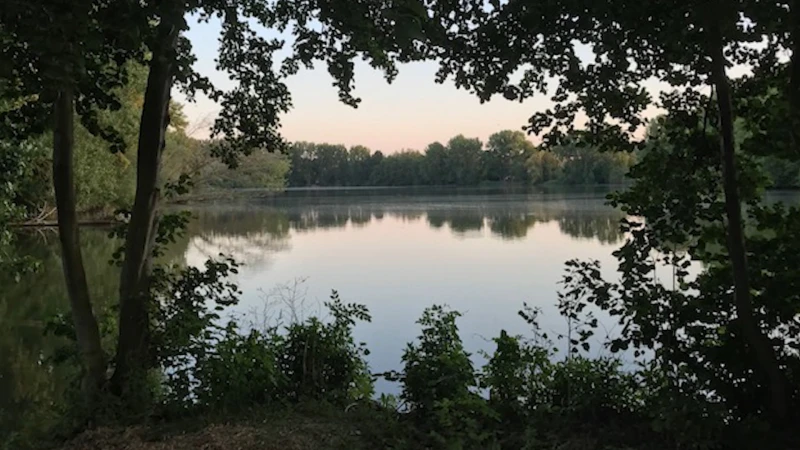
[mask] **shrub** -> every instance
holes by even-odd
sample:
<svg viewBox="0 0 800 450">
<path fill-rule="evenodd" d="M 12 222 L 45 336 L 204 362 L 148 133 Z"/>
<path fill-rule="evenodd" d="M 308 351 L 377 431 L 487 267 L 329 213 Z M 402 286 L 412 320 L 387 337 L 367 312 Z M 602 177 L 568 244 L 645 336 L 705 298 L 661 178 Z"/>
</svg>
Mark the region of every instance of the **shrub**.
<svg viewBox="0 0 800 450">
<path fill-rule="evenodd" d="M 373 391 L 371 375 L 364 357 L 369 354 L 364 343 L 356 344 L 352 332 L 357 320 L 367 321 L 371 319 L 365 306 L 356 304 L 345 304 L 341 301 L 337 292 L 333 291 L 330 301 L 325 303 L 331 314 L 333 320 L 327 323 L 313 317 L 301 323 L 292 323 L 287 327 L 285 336 L 277 336 L 279 358 L 278 365 L 285 382 L 282 393 L 287 401 L 296 401 L 302 399 L 313 399 L 341 403 L 370 397 Z"/>
<path fill-rule="evenodd" d="M 485 448 L 493 439 L 493 429 L 486 424 L 494 421 L 495 416 L 484 400 L 477 392 L 478 380 L 468 353 L 464 350 L 456 323 L 460 313 L 448 310 L 441 306 L 434 306 L 425 310 L 418 322 L 423 327 L 416 343 L 409 343 L 403 355 L 404 371 L 399 377 L 403 384 L 401 398 L 406 404 L 417 423 L 422 426 L 436 445 L 443 448 Z"/>
<path fill-rule="evenodd" d="M 255 330 L 242 334 L 234 323 L 230 322 L 221 337 L 207 354 L 197 362 L 194 374 L 196 378 L 196 402 L 202 407 L 216 411 L 222 410 L 229 411 L 253 405 L 268 405 L 277 399 L 280 386 L 284 383 L 284 378 L 277 367 L 278 349 L 273 335 Z"/>
<path fill-rule="evenodd" d="M 582 439 L 596 439 L 592 434 L 610 432 L 602 438 L 611 442 L 619 439 L 609 433 L 623 423 L 632 427 L 648 426 L 647 417 L 637 414 L 641 411 L 642 397 L 635 374 L 623 371 L 620 361 L 606 358 L 592 359 L 581 356 L 578 351 L 569 351 L 565 359 L 557 361 L 555 345 L 541 329 L 538 323 L 540 311 L 526 306 L 519 314 L 531 325 L 533 338 L 526 340 L 519 336 L 510 336 L 504 331 L 495 339 L 496 349 L 492 354 L 486 354 L 488 360 L 481 377 L 482 386 L 489 392 L 488 404 L 500 419 L 497 429 L 501 448 L 549 448 Z M 579 317 L 564 315 L 573 322 Z M 570 344 L 571 349 L 580 348 Z"/>
<path fill-rule="evenodd" d="M 229 411 L 256 406 L 295 404 L 303 400 L 316 400 L 339 404 L 369 398 L 373 392 L 371 376 L 364 358 L 368 353 L 364 345 L 355 343 L 352 333 L 356 321 L 371 319 L 364 305 L 344 304 L 334 290 L 330 301 L 325 304 L 331 313 L 332 320 L 327 322 L 315 317 L 300 323 L 291 323 L 281 330 L 276 326 L 263 330 L 242 331 L 234 321 L 223 327 L 216 325 L 217 315 L 198 309 L 191 314 L 186 311 L 170 315 L 182 318 L 183 330 L 192 334 L 188 337 L 179 332 L 180 339 L 170 340 L 181 344 L 164 347 L 172 350 L 165 366 L 167 394 L 164 399 L 165 408 L 171 411 L 206 410 Z M 217 286 L 212 292 L 232 292 Z"/>
<path fill-rule="evenodd" d="M 156 267 L 153 272 L 154 319 L 152 329 L 152 341 L 159 368 L 163 372 L 161 400 L 168 410 L 175 412 L 190 409 L 199 399 L 199 393 L 208 387 L 200 385 L 207 364 L 213 366 L 218 358 L 217 353 L 232 336 L 233 331 L 230 327 L 223 329 L 218 325 L 219 317 L 218 312 L 238 302 L 239 291 L 237 286 L 228 280 L 229 275 L 239 272 L 237 263 L 228 257 L 217 260 L 207 260 L 204 271 L 194 267 Z M 215 305 L 210 311 L 209 305 Z"/>
<path fill-rule="evenodd" d="M 633 373 L 625 373 L 619 360 L 608 358 L 590 359 L 583 357 L 572 357 L 562 361 L 553 363 L 548 388 L 549 406 L 560 413 L 568 415 L 577 420 L 596 423 L 607 422 L 616 417 L 638 411 L 641 404 L 637 381 Z"/>
<path fill-rule="evenodd" d="M 402 398 L 410 408 L 421 416 L 426 416 L 433 410 L 436 402 L 468 396 L 471 388 L 478 386 L 470 354 L 464 350 L 455 320 L 462 315 L 455 311 L 450 311 L 441 306 L 434 306 L 425 310 L 418 322 L 423 327 L 417 343 L 409 343 L 402 357 L 405 368 L 402 376 L 403 386 Z"/>
<path fill-rule="evenodd" d="M 542 346 L 525 344 L 520 336 L 510 336 L 503 329 L 499 337 L 493 339 L 496 345 L 494 353 L 485 355 L 488 360 L 481 377 L 481 386 L 489 392 L 488 405 L 500 419 L 496 429 L 501 448 L 516 449 L 523 448 L 526 443 L 526 431 L 529 426 L 531 405 L 544 397 L 543 386 L 547 386 L 551 365 L 550 360 L 551 352 Z"/>
</svg>

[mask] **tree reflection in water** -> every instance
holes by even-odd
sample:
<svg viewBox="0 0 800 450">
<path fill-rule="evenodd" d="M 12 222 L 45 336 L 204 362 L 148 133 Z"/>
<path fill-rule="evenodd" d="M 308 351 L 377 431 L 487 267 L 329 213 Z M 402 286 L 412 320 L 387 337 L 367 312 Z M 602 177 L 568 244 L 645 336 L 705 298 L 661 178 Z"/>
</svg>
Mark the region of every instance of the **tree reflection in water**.
<svg viewBox="0 0 800 450">
<path fill-rule="evenodd" d="M 411 223 L 424 221 L 433 229 L 447 229 L 455 236 L 461 238 L 481 236 L 487 231 L 490 236 L 506 240 L 524 239 L 537 224 L 555 222 L 563 234 L 580 239 L 596 239 L 605 245 L 620 242 L 619 220 L 625 215 L 605 205 L 602 197 L 596 196 L 533 199 L 523 196 L 518 198 L 482 196 L 443 197 L 345 196 L 330 194 L 326 197 L 318 195 L 267 201 L 247 202 L 230 205 L 207 205 L 194 208 L 195 218 L 192 222 L 185 242 L 172 250 L 176 255 L 186 251 L 189 245 L 206 257 L 223 253 L 231 255 L 249 265 L 267 265 L 271 254 L 290 249 L 291 234 L 331 229 L 362 228 L 379 222 L 385 217 Z"/>
<path fill-rule="evenodd" d="M 77 367 L 71 364 L 55 364 L 54 359 L 69 342 L 65 339 L 45 332 L 45 324 L 59 313 L 69 315 L 68 303 L 57 242 L 58 238 L 54 230 L 41 230 L 41 232 L 21 235 L 14 250 L 38 261 L 38 269 L 16 281 L 6 273 L 0 273 L 0 375 L 0 445 L 9 437 L 4 434 L 15 431 L 22 434 L 53 424 L 58 418 L 65 390 L 77 372 Z M 105 230 L 83 230 L 81 235 L 85 266 L 96 311 L 106 310 L 117 297 L 119 269 L 109 264 L 113 252 L 120 243 L 108 238 Z"/>
</svg>

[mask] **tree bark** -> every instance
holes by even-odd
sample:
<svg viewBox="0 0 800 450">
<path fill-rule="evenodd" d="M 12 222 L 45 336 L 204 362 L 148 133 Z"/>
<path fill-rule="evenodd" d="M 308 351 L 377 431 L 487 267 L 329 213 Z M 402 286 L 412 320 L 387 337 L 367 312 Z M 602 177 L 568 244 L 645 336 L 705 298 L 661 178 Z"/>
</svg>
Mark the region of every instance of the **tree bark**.
<svg viewBox="0 0 800 450">
<path fill-rule="evenodd" d="M 76 196 L 74 183 L 73 162 L 74 140 L 74 102 L 72 90 L 64 89 L 59 94 L 54 106 L 53 181 L 58 216 L 57 223 L 61 247 L 62 263 L 78 345 L 86 372 L 84 380 L 84 389 L 91 405 L 105 381 L 106 359 L 102 349 L 98 325 L 92 309 L 86 276 L 82 258 L 76 209 Z"/>
<path fill-rule="evenodd" d="M 770 397 L 771 413 L 776 420 L 784 420 L 788 412 L 788 396 L 787 382 L 780 368 L 775 350 L 766 334 L 762 330 L 755 315 L 750 288 L 746 247 L 743 226 L 741 203 L 738 190 L 737 170 L 734 136 L 734 119 L 731 90 L 726 72 L 727 60 L 724 54 L 724 43 L 718 20 L 711 18 L 709 29 L 709 41 L 712 64 L 711 74 L 717 93 L 721 139 L 721 162 L 727 224 L 727 246 L 733 272 L 735 306 L 738 320 L 742 327 L 744 339 L 757 360 L 758 369 L 766 378 Z"/>
<path fill-rule="evenodd" d="M 140 125 L 137 159 L 137 186 L 125 243 L 125 257 L 121 271 L 119 332 L 115 372 L 112 378 L 112 390 L 122 397 L 147 394 L 141 391 L 147 370 L 151 368 L 153 360 L 150 345 L 150 300 L 149 283 L 151 255 L 157 228 L 157 211 L 160 194 L 159 189 L 159 174 L 167 127 L 169 123 L 168 109 L 176 62 L 175 51 L 179 29 L 165 20 L 159 27 L 150 65 Z"/>
</svg>

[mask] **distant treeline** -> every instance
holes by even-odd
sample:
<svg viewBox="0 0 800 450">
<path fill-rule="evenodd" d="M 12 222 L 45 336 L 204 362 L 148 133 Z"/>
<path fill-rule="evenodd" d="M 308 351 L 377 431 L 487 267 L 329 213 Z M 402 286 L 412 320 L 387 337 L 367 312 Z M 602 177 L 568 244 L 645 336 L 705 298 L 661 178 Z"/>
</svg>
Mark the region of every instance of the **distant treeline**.
<svg viewBox="0 0 800 450">
<path fill-rule="evenodd" d="M 635 161 L 635 156 L 629 153 L 601 152 L 588 146 L 568 145 L 545 151 L 538 149 L 522 132 L 506 130 L 493 134 L 485 145 L 478 139 L 459 136 L 453 137 L 446 145 L 438 142 L 428 145 L 424 152 L 406 150 L 391 154 L 371 150 L 363 146 L 354 146 L 349 149 L 342 145 L 320 144 L 305 142 L 294 143 L 289 150 L 290 168 L 287 185 L 294 187 L 319 186 L 386 186 L 453 185 L 468 186 L 500 182 L 527 184 L 558 183 L 569 184 L 614 184 L 624 182 L 625 175 Z"/>
</svg>

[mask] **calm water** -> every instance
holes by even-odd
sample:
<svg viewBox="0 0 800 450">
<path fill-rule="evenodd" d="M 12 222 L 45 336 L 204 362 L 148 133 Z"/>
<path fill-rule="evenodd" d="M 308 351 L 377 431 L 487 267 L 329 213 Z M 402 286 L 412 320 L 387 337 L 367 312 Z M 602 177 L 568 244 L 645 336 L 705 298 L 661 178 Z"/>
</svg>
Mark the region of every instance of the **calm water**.
<svg viewBox="0 0 800 450">
<path fill-rule="evenodd" d="M 555 313 L 556 293 L 566 259 L 601 259 L 611 276 L 615 265 L 610 253 L 622 242 L 616 226 L 621 214 L 604 205 L 604 192 L 545 193 L 480 190 L 426 191 L 385 189 L 381 190 L 298 191 L 276 198 L 248 192 L 239 200 L 191 208 L 196 217 L 184 238 L 174 246 L 166 257 L 178 262 L 196 265 L 220 253 L 230 254 L 245 264 L 237 278 L 243 293 L 242 301 L 231 314 L 257 325 L 268 319 L 300 317 L 320 312 L 321 305 L 335 288 L 344 301 L 367 304 L 374 321 L 356 327 L 357 338 L 366 342 L 371 350 L 370 363 L 374 371 L 398 369 L 402 350 L 418 333 L 417 319 L 427 305 L 446 304 L 465 313 L 459 324 L 467 347 L 472 352 L 493 347 L 486 341 L 504 329 L 512 333 L 526 333 L 526 325 L 516 314 L 525 302 L 545 309 L 543 324 L 547 329 L 562 330 L 565 323 Z M 58 313 L 68 313 L 55 233 L 51 230 L 24 236 L 23 248 L 42 262 L 40 271 L 16 284 L 9 280 L 1 281 L 0 304 L 0 422 L 14 421 L 14 409 L 38 402 L 47 392 L 60 390 L 63 377 L 45 372 L 39 358 L 59 345 L 59 341 L 42 335 L 44 319 Z M 116 296 L 118 271 L 107 263 L 116 245 L 102 231 L 84 231 L 84 256 L 95 302 L 112 302 Z"/>
<path fill-rule="evenodd" d="M 366 304 L 373 315 L 372 323 L 358 325 L 355 336 L 369 345 L 371 369 L 381 371 L 399 368 L 402 350 L 420 331 L 415 322 L 427 306 L 444 303 L 464 313 L 459 325 L 468 350 L 492 349 L 489 339 L 505 329 L 513 333 L 525 333 L 527 326 L 517 314 L 525 302 L 545 309 L 543 324 L 547 329 L 561 330 L 565 324 L 555 311 L 556 295 L 565 260 L 573 258 L 602 260 L 611 270 L 615 265 L 610 253 L 622 243 L 616 226 L 622 214 L 605 205 L 604 192 L 547 193 L 494 193 L 490 191 L 470 191 L 427 193 L 399 190 L 353 191 L 293 192 L 289 196 L 193 208 L 196 218 L 183 252 L 186 263 L 197 265 L 219 253 L 230 254 L 246 264 L 237 278 L 244 295 L 234 314 L 257 324 L 282 313 L 284 318 L 291 315 L 286 301 L 294 297 L 297 315 L 316 313 L 334 288 L 345 301 Z"/>
</svg>

